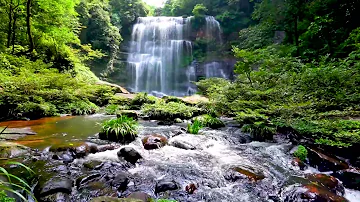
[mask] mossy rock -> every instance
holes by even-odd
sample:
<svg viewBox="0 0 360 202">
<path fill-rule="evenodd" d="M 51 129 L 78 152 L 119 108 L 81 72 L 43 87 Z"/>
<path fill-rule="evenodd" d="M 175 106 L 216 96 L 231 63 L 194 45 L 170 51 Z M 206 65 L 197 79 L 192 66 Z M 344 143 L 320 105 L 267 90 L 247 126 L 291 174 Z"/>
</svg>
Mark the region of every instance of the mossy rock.
<svg viewBox="0 0 360 202">
<path fill-rule="evenodd" d="M 15 157 L 28 153 L 28 152 L 30 149 L 22 145 L 15 143 L 10 142 L 0 141 L 0 158 L 11 158 Z"/>
<path fill-rule="evenodd" d="M 104 197 L 98 197 L 91 200 L 90 202 L 143 202 L 142 200 L 127 198 L 122 198 L 108 197 L 102 196 Z"/>
<path fill-rule="evenodd" d="M 129 135 L 124 135 L 124 136 L 120 134 L 118 135 L 114 132 L 104 133 L 106 132 L 100 132 L 99 134 L 99 138 L 102 140 L 108 140 L 113 142 L 128 143 L 129 143 L 135 140 L 136 138 L 135 136 Z"/>
<path fill-rule="evenodd" d="M 137 111 L 133 110 L 122 110 L 117 113 L 117 117 L 126 116 L 130 118 L 133 118 L 134 120 L 138 120 L 139 114 Z"/>
</svg>

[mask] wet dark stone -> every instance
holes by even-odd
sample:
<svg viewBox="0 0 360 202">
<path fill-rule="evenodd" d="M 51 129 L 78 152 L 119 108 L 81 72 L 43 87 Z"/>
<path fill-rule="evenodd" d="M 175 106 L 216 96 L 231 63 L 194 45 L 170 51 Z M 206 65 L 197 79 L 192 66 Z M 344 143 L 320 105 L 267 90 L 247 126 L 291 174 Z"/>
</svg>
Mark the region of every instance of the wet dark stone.
<svg viewBox="0 0 360 202">
<path fill-rule="evenodd" d="M 156 134 L 152 135 L 150 135 L 146 137 L 142 140 L 143 145 L 146 150 L 151 150 L 160 148 L 166 145 L 168 140 L 167 139 L 166 137 Z"/>
<path fill-rule="evenodd" d="M 64 165 L 59 165 L 54 171 L 61 174 L 68 174 L 69 173 L 69 169 Z"/>
<path fill-rule="evenodd" d="M 63 162 L 67 164 L 68 163 L 70 163 L 74 161 L 74 159 L 70 154 L 66 153 L 61 156 L 61 157 L 63 161 Z"/>
<path fill-rule="evenodd" d="M 141 202 L 146 202 L 150 201 L 151 197 L 151 196 L 145 193 L 141 192 L 133 192 L 135 193 L 131 193 L 127 198 L 136 199 L 143 201 Z"/>
<path fill-rule="evenodd" d="M 83 166 L 88 169 L 92 170 L 96 168 L 98 166 L 102 164 L 102 162 L 98 161 L 90 161 L 83 163 Z"/>
<path fill-rule="evenodd" d="M 53 160 L 59 160 L 61 158 L 56 154 L 55 153 L 52 157 Z"/>
<path fill-rule="evenodd" d="M 75 148 L 75 152 L 76 158 L 82 158 L 88 155 L 89 153 L 89 146 L 85 144 Z"/>
<path fill-rule="evenodd" d="M 70 179 L 63 177 L 54 177 L 49 180 L 41 187 L 39 187 L 40 192 L 39 193 L 41 197 L 47 196 L 53 194 L 61 192 L 62 193 L 71 194 L 72 190 L 73 181 Z"/>
<path fill-rule="evenodd" d="M 127 161 L 133 164 L 135 164 L 138 160 L 142 158 L 142 157 L 134 148 L 130 147 L 123 147 L 125 148 L 121 148 L 119 152 L 117 152 L 118 157 L 122 157 L 123 158 Z"/>
<path fill-rule="evenodd" d="M 187 185 L 185 189 L 185 191 L 189 194 L 193 194 L 197 189 L 197 187 L 194 183 L 190 183 L 192 184 Z"/>
<path fill-rule="evenodd" d="M 102 152 L 110 150 L 114 150 L 118 148 L 117 147 L 113 145 L 101 145 L 97 146 L 97 148 L 98 152 Z"/>
<path fill-rule="evenodd" d="M 164 121 L 159 121 L 157 124 L 161 126 L 170 126 L 174 124 L 174 121 L 170 120 L 162 120 Z"/>
<path fill-rule="evenodd" d="M 265 176 L 262 172 L 248 166 L 238 166 L 229 170 L 229 172 L 224 176 L 225 178 L 226 179 L 234 182 L 238 180 L 245 179 L 247 179 L 251 181 L 259 181 L 264 179 L 265 177 Z"/>
<path fill-rule="evenodd" d="M 93 174 L 86 176 L 79 177 L 76 181 L 76 184 L 78 188 L 79 188 L 84 185 L 101 177 L 101 174 L 100 173 L 97 173 Z"/>
<path fill-rule="evenodd" d="M 337 157 L 324 154 L 322 151 L 316 149 L 308 148 L 308 154 L 309 164 L 312 166 L 317 168 L 320 172 L 335 171 L 347 169 L 349 168 L 349 165 L 345 162 L 337 158 Z"/>
<path fill-rule="evenodd" d="M 347 188 L 351 189 L 360 190 L 360 172 L 356 170 L 345 170 L 343 171 L 339 171 L 332 174 L 335 177 L 342 181 L 344 186 Z"/>
<path fill-rule="evenodd" d="M 348 200 L 341 196 L 337 195 L 334 193 L 328 190 L 324 187 L 312 183 L 304 186 L 298 186 L 294 187 L 289 191 L 286 193 L 286 197 L 284 201 L 285 202 L 308 202 L 310 201 L 315 202 L 347 202 Z"/>
<path fill-rule="evenodd" d="M 138 112 L 134 110 L 121 110 L 117 115 L 118 118 L 122 116 L 126 116 L 130 118 L 133 118 L 134 120 L 138 120 L 139 116 Z"/>
<path fill-rule="evenodd" d="M 177 184 L 174 180 L 168 180 L 164 179 L 166 180 L 161 180 L 156 183 L 155 192 L 155 194 L 162 193 L 160 192 L 165 192 L 171 190 L 177 190 L 179 188 Z"/>
<path fill-rule="evenodd" d="M 178 148 L 188 150 L 194 150 L 197 149 L 193 146 L 185 142 L 181 142 L 181 141 L 176 140 L 172 142 L 171 145 Z"/>
<path fill-rule="evenodd" d="M 345 192 L 345 188 L 344 187 L 335 177 L 324 174 L 310 174 L 306 175 L 306 177 L 312 183 L 314 183 L 327 189 L 333 193 L 339 195 L 343 196 Z"/>
<path fill-rule="evenodd" d="M 115 177 L 111 183 L 111 186 L 116 187 L 118 191 L 125 191 L 127 188 L 128 183 L 129 185 L 129 177 L 128 179 L 129 174 L 125 172 L 120 172 L 118 173 L 117 173 Z"/>
</svg>

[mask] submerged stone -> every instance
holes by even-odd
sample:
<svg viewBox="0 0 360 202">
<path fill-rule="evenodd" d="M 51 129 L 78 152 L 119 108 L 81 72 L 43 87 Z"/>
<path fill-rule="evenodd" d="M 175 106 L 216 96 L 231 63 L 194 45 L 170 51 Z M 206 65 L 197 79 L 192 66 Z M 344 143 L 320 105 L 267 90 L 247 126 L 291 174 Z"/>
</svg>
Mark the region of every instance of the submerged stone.
<svg viewBox="0 0 360 202">
<path fill-rule="evenodd" d="M 176 147 L 181 149 L 190 150 L 195 150 L 196 148 L 192 145 L 186 142 L 184 142 L 177 140 L 175 140 L 171 142 L 171 146 Z"/>
<path fill-rule="evenodd" d="M 240 179 L 245 179 L 245 178 L 251 181 L 255 181 L 254 182 L 262 180 L 266 177 L 265 176 L 262 171 L 256 170 L 256 169 L 249 166 L 238 166 L 231 169 L 228 175 L 224 176 L 227 180 L 236 181 Z"/>
<path fill-rule="evenodd" d="M 318 202 L 348 202 L 348 200 L 341 196 L 337 195 L 323 187 L 313 183 L 303 186 L 295 186 L 293 187 L 286 193 L 285 202 L 295 202 L 293 201 L 300 202 L 307 202 L 311 201 Z"/>
<path fill-rule="evenodd" d="M 179 188 L 177 184 L 174 180 L 168 180 L 164 179 L 159 181 L 156 183 L 155 191 L 155 194 L 162 193 L 160 192 L 165 192 L 171 190 L 177 190 Z"/>
<path fill-rule="evenodd" d="M 344 186 L 347 188 L 351 189 L 360 190 L 360 171 L 356 170 L 352 169 L 354 170 L 348 170 L 340 171 L 333 173 L 333 177 L 334 176 L 343 182 Z"/>
<path fill-rule="evenodd" d="M 323 187 L 327 189 L 335 194 L 343 196 L 345 192 L 344 186 L 338 181 L 335 177 L 324 174 L 310 174 L 306 175 L 306 178 L 310 180 L 310 182 Z"/>
</svg>

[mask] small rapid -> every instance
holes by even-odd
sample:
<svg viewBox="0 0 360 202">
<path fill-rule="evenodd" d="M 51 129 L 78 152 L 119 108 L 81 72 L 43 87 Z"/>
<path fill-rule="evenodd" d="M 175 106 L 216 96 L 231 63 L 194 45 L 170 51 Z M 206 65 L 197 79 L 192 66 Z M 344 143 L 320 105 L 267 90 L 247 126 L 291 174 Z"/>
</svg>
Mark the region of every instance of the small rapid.
<svg viewBox="0 0 360 202">
<path fill-rule="evenodd" d="M 206 129 L 201 131 L 199 135 L 183 134 L 178 135 L 177 131 L 181 131 L 181 126 L 159 126 L 149 123 L 143 123 L 139 137 L 128 146 L 132 147 L 142 155 L 143 160 L 134 167 L 128 170 L 136 179 L 134 183 L 130 183 L 128 187 L 129 192 L 140 191 L 154 196 L 155 183 L 162 179 L 171 179 L 180 185 L 179 191 L 172 191 L 167 197 L 182 201 L 196 202 L 201 201 L 245 201 L 286 201 L 286 196 L 282 196 L 280 192 L 288 187 L 301 182 L 304 175 L 310 170 L 302 171 L 291 163 L 293 159 L 289 153 L 293 146 L 285 141 L 281 143 L 248 142 L 248 135 L 243 133 L 238 128 L 228 127 L 221 130 L 214 130 Z M 156 150 L 145 150 L 142 143 L 142 138 L 152 134 L 159 134 L 169 139 L 169 144 Z M 118 149 L 89 155 L 85 160 L 90 161 L 110 161 L 120 162 L 117 155 Z M 195 150 L 186 150 L 171 146 L 173 142 L 180 142 L 194 146 Z M 345 197 L 352 202 L 357 201 L 358 191 L 346 190 Z M 199 187 L 193 195 L 184 194 L 185 187 L 193 183 Z M 247 177 L 238 177 L 233 168 L 239 168 L 246 171 Z M 124 192 L 124 197 L 128 192 Z"/>
</svg>

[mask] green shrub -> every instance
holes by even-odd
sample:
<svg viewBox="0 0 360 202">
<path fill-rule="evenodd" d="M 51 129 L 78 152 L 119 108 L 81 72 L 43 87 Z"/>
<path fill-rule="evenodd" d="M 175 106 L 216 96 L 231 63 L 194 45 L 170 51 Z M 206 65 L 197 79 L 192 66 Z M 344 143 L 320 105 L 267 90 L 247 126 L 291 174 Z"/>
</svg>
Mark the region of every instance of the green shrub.
<svg viewBox="0 0 360 202">
<path fill-rule="evenodd" d="M 80 101 L 76 101 L 71 103 L 69 103 L 62 107 L 63 112 L 68 113 L 74 115 L 88 115 L 96 113 L 99 109 L 99 107 L 89 101 L 81 100 Z"/>
<path fill-rule="evenodd" d="M 203 115 L 196 117 L 195 116 L 195 120 L 197 120 L 201 122 L 202 126 L 209 127 L 213 129 L 215 129 L 220 128 L 225 126 L 225 125 L 220 119 L 210 116 L 212 115 L 205 114 L 207 115 Z"/>
<path fill-rule="evenodd" d="M 50 103 L 42 103 L 40 104 L 32 102 L 26 102 L 24 103 L 18 104 L 17 108 L 15 109 L 17 116 L 22 117 L 26 117 L 31 119 L 35 119 L 43 117 L 51 116 L 55 116 L 59 114 L 57 112 L 56 106 Z"/>
<path fill-rule="evenodd" d="M 155 104 L 157 101 L 159 99 L 154 96 L 149 95 L 146 93 L 138 93 L 134 99 L 133 99 L 131 103 L 132 107 L 132 109 L 139 109 L 145 104 Z"/>
<path fill-rule="evenodd" d="M 200 112 L 199 108 L 195 107 L 188 106 L 182 103 L 171 102 L 167 103 L 163 102 L 158 102 L 154 104 L 145 104 L 141 109 L 143 114 L 144 114 L 148 116 L 153 119 L 165 120 L 166 119 L 173 119 L 177 118 L 184 119 L 189 119 L 199 114 Z"/>
<path fill-rule="evenodd" d="M 203 127 L 202 123 L 198 120 L 196 120 L 192 123 L 194 124 L 188 124 L 187 129 L 187 131 L 191 134 L 198 134 L 198 133 Z"/>
<path fill-rule="evenodd" d="M 138 123 L 132 118 L 130 118 L 126 116 L 121 116 L 117 118 L 107 121 L 106 121 L 102 124 L 102 128 L 100 133 L 99 134 L 100 139 L 113 141 L 120 142 L 130 142 L 134 140 L 137 135 L 137 131 Z"/>
<path fill-rule="evenodd" d="M 166 96 L 161 98 L 167 103 L 171 102 L 182 103 L 186 104 L 183 100 L 177 97 L 173 96 Z"/>
<path fill-rule="evenodd" d="M 302 161 L 305 161 L 307 157 L 308 153 L 307 149 L 304 146 L 300 145 L 299 145 L 297 150 L 295 151 L 293 155 L 298 158 Z"/>
<path fill-rule="evenodd" d="M 105 113 L 108 115 L 116 115 L 118 111 L 120 108 L 119 106 L 114 104 L 112 104 L 108 105 L 105 109 Z"/>
</svg>

